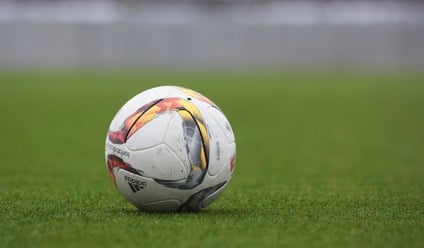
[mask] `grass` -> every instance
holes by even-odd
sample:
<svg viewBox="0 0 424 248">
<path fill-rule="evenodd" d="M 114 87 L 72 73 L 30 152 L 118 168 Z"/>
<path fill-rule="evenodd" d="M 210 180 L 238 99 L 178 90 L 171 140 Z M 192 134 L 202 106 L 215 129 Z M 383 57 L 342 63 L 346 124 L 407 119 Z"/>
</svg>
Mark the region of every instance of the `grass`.
<svg viewBox="0 0 424 248">
<path fill-rule="evenodd" d="M 391 74 L 313 73 L 214 73 L 154 72 L 98 72 L 28 73 L 6 72 L 0 73 L 1 152 L 0 195 L 0 244 L 4 247 L 81 247 L 92 246 L 125 247 L 129 246 L 222 247 L 328 246 L 345 247 L 420 247 L 424 241 L 424 75 Z M 218 104 L 228 117 L 236 134 L 237 148 L 237 166 L 232 181 L 220 199 L 200 213 L 153 214 L 140 213 L 120 196 L 109 180 L 104 162 L 104 139 L 109 122 L 122 104 L 137 92 L 160 84 L 180 84 L 202 92 Z"/>
</svg>

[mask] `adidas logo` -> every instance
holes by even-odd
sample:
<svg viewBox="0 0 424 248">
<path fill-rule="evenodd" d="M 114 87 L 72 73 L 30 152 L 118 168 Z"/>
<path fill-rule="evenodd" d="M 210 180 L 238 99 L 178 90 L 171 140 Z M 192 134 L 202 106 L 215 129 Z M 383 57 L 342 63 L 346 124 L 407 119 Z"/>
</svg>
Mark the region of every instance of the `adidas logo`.
<svg viewBox="0 0 424 248">
<path fill-rule="evenodd" d="M 128 184 L 132 190 L 134 194 L 135 193 L 138 191 L 139 191 L 144 188 L 144 187 L 137 184 L 133 184 L 129 182 L 128 183 Z"/>
<path fill-rule="evenodd" d="M 129 186 L 133 192 L 134 193 L 138 192 L 146 186 L 147 186 L 147 183 L 145 182 L 134 179 L 127 176 L 126 175 L 124 179 L 128 182 L 128 184 Z"/>
</svg>

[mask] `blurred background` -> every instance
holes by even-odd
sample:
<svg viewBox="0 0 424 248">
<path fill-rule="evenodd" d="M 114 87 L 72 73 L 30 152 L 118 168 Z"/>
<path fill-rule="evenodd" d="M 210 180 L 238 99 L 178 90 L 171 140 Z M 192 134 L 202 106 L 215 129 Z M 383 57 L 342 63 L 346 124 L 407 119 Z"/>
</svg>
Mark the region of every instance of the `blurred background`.
<svg viewBox="0 0 424 248">
<path fill-rule="evenodd" d="M 424 1 L 378 0 L 359 1 L 353 0 L 334 1 L 328 0 L 302 1 L 282 0 L 1 0 L 0 5 L 0 68 L 108 68 L 112 67 L 177 68 L 297 68 L 328 69 L 341 68 L 348 69 L 421 70 L 424 65 Z"/>
</svg>

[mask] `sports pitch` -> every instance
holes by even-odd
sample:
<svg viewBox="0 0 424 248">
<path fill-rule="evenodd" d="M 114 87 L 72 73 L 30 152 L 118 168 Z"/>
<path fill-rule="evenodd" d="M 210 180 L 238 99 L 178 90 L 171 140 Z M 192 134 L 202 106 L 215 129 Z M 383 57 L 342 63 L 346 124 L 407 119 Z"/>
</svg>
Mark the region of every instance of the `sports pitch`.
<svg viewBox="0 0 424 248">
<path fill-rule="evenodd" d="M 219 73 L 151 72 L 12 73 L 0 73 L 1 142 L 0 147 L 2 161 L 0 179 L 0 247 L 85 247 L 89 246 L 126 247 L 283 247 L 329 247 L 420 247 L 424 241 L 424 75 L 393 74 L 313 73 Z M 107 128 L 116 111 L 131 97 L 142 90 L 164 84 L 177 84 L 199 91 L 217 103 L 229 119 L 235 132 L 237 145 L 237 164 L 232 180 L 223 195 L 203 212 L 194 214 L 185 213 L 165 214 L 140 213 L 122 198 L 109 180 L 104 160 L 104 144 Z"/>
</svg>

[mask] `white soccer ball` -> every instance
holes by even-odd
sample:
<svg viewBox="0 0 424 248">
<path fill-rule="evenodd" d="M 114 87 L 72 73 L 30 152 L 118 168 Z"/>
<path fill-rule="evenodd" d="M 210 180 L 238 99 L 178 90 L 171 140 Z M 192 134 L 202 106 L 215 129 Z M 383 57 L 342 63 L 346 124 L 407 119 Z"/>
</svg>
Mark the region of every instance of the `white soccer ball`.
<svg viewBox="0 0 424 248">
<path fill-rule="evenodd" d="M 174 86 L 163 86 L 147 90 L 130 99 L 119 111 L 112 120 L 106 139 L 105 151 L 107 167 L 111 178 L 119 192 L 130 202 L 140 210 L 164 212 L 185 211 L 198 211 L 212 203 L 223 191 L 230 181 L 234 169 L 236 156 L 236 146 L 233 131 L 228 121 L 220 109 L 211 101 L 202 95 L 190 89 Z"/>
</svg>

